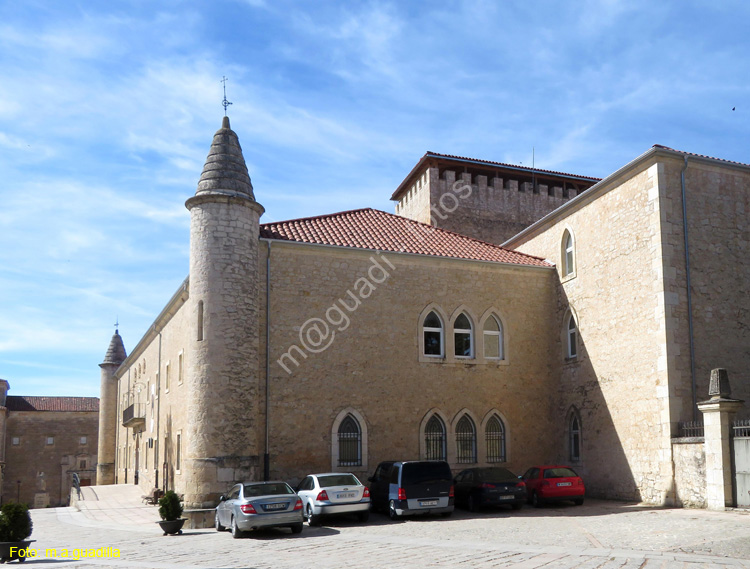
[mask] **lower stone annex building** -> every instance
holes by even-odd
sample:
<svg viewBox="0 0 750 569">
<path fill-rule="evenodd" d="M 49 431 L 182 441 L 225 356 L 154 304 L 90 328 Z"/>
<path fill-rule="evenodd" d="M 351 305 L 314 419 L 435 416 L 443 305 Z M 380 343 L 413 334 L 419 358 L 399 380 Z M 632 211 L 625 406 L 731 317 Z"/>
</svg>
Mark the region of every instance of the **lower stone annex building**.
<svg viewBox="0 0 750 569">
<path fill-rule="evenodd" d="M 99 398 L 89 397 L 18 396 L 7 395 L 10 385 L 8 381 L 0 378 L 0 504 L 13 501 L 23 503 L 35 508 L 64 506 L 68 504 L 75 475 L 81 486 L 95 484 L 96 478 Z"/>
<path fill-rule="evenodd" d="M 392 195 L 397 215 L 368 209 L 260 225 L 263 208 L 256 200 L 238 140 L 226 117 L 214 139 L 195 195 L 185 203 L 191 215 L 190 275 L 127 357 L 117 332 L 102 366 L 97 484 L 138 483 L 143 489 L 170 488 L 184 494 L 187 508 L 212 507 L 234 481 L 269 478 L 293 482 L 314 471 L 352 471 L 365 480 L 380 460 L 445 458 L 454 469 L 496 463 L 519 473 L 535 463 L 570 462 L 585 477 L 589 495 L 659 504 L 680 503 L 671 444 L 681 422 L 698 418 L 696 403 L 707 391 L 711 368 L 728 368 L 735 398 L 750 399 L 750 294 L 748 282 L 750 166 L 654 146 L 603 180 L 427 152 Z"/>
</svg>

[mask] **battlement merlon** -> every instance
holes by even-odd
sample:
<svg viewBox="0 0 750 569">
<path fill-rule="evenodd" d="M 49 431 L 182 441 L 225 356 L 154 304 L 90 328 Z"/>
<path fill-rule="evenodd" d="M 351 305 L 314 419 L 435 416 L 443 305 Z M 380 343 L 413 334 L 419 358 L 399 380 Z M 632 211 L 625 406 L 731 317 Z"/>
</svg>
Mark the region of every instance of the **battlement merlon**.
<svg viewBox="0 0 750 569">
<path fill-rule="evenodd" d="M 600 179 L 505 164 L 437 154 L 428 151 L 393 194 L 392 199 L 397 201 L 396 214 L 494 243 L 500 243 L 597 183 Z"/>
</svg>

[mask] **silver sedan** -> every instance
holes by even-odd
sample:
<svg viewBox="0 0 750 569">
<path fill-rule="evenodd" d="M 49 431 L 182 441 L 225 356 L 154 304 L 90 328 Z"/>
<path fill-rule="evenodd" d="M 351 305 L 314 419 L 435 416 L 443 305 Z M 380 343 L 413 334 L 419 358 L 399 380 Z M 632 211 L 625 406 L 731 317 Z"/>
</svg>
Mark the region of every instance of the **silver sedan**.
<svg viewBox="0 0 750 569">
<path fill-rule="evenodd" d="M 350 473 L 326 473 L 324 474 L 312 474 L 303 479 L 297 487 L 297 492 L 303 502 L 305 517 L 310 525 L 315 525 L 319 523 L 322 516 L 345 514 L 355 514 L 361 522 L 366 522 L 369 516 L 370 496 L 368 488 L 359 481 L 356 476 Z"/>
<path fill-rule="evenodd" d="M 245 531 L 266 527 L 289 527 L 293 533 L 300 533 L 303 528 L 303 506 L 301 500 L 287 483 L 279 481 L 272 482 L 248 482 L 234 485 L 226 496 L 222 495 L 215 513 L 215 527 L 218 532 L 229 528 L 234 538 L 242 537 Z"/>
</svg>

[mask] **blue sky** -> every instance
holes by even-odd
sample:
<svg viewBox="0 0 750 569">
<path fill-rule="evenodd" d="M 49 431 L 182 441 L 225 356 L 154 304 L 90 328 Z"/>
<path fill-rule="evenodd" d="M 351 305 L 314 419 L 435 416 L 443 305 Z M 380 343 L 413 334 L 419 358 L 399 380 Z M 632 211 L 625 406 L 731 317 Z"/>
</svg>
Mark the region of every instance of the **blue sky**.
<svg viewBox="0 0 750 569">
<path fill-rule="evenodd" d="M 188 273 L 189 216 L 183 202 L 193 194 L 214 132 L 222 122 L 222 76 L 228 77 L 229 116 L 242 145 L 258 201 L 266 208 L 265 222 L 366 207 L 393 211 L 391 193 L 426 150 L 530 166 L 533 147 L 537 167 L 602 178 L 656 144 L 746 163 L 750 162 L 750 4 L 745 2 L 640 1 L 292 2 L 283 0 L 121 1 L 0 0 L 0 373 L 16 395 L 99 395 L 99 368 L 118 318 L 127 350 L 133 347 Z"/>
</svg>

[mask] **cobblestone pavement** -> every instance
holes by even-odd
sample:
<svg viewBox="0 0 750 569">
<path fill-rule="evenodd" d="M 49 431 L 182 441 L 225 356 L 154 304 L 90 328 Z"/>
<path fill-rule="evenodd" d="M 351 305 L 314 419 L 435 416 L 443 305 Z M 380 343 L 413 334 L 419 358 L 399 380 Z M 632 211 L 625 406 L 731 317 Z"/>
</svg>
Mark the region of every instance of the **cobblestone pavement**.
<svg viewBox="0 0 750 569">
<path fill-rule="evenodd" d="M 412 568 L 495 567 L 532 568 L 649 568 L 750 567 L 750 514 L 740 511 L 718 512 L 695 510 L 645 508 L 632 504 L 590 500 L 583 506 L 527 507 L 518 512 L 505 510 L 472 514 L 457 510 L 451 518 L 416 518 L 394 524 L 381 514 L 373 514 L 366 525 L 343 519 L 328 521 L 324 527 L 307 528 L 299 535 L 293 535 L 286 529 L 259 531 L 239 540 L 213 530 L 185 530 L 184 535 L 164 537 L 152 519 L 157 519 L 155 507 L 117 505 L 111 508 L 63 508 L 33 511 L 35 547 L 40 557 L 26 561 L 25 566 L 102 568 L 106 567 L 171 568 L 369 568 L 377 565 L 389 569 Z M 93 549 L 106 547 L 120 549 L 120 558 L 72 560 L 46 558 L 46 549 Z"/>
</svg>

